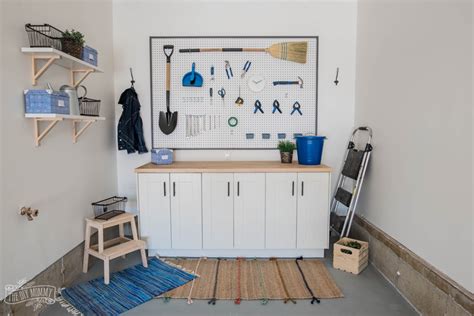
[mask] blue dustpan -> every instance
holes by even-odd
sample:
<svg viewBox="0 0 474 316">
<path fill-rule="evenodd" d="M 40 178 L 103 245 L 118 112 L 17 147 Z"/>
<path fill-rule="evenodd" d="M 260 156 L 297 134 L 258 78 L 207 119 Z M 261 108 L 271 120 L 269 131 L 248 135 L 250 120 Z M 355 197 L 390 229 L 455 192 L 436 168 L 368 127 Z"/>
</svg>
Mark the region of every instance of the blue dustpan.
<svg viewBox="0 0 474 316">
<path fill-rule="evenodd" d="M 187 73 L 183 76 L 182 83 L 183 86 L 194 87 L 202 87 L 203 83 L 203 77 L 199 73 L 195 71 L 195 64 L 193 61 L 192 66 L 192 71 Z"/>
</svg>

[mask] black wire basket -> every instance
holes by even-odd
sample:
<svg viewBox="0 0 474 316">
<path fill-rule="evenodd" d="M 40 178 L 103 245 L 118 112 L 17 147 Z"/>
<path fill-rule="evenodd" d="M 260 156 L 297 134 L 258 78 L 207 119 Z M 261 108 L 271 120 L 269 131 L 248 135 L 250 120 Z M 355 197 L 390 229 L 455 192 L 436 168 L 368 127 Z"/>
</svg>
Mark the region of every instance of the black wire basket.
<svg viewBox="0 0 474 316">
<path fill-rule="evenodd" d="M 80 97 L 79 100 L 79 107 L 80 115 L 87 116 L 99 116 L 100 109 L 100 105 L 101 101 L 85 97 Z"/>
<path fill-rule="evenodd" d="M 109 219 L 120 214 L 125 213 L 125 209 L 127 198 L 123 197 L 114 196 L 97 202 L 91 203 L 95 214 L 95 218 L 98 219 L 108 220 Z"/>
<path fill-rule="evenodd" d="M 58 50 L 62 50 L 62 44 L 63 32 L 60 30 L 48 24 L 38 25 L 33 25 L 29 23 L 25 25 L 25 29 L 28 35 L 29 42 L 31 47 L 50 47 L 54 48 Z"/>
</svg>

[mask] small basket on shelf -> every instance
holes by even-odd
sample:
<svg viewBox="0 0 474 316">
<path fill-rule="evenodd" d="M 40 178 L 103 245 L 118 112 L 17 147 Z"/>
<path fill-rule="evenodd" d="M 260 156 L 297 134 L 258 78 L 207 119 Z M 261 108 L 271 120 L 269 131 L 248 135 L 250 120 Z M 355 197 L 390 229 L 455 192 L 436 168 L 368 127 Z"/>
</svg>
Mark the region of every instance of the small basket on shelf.
<svg viewBox="0 0 474 316">
<path fill-rule="evenodd" d="M 115 216 L 125 213 L 125 208 L 127 201 L 127 197 L 122 197 L 114 196 L 97 202 L 91 203 L 94 211 L 95 217 L 97 219 L 107 220 Z"/>
<path fill-rule="evenodd" d="M 99 100 L 88 98 L 84 96 L 79 98 L 79 107 L 80 115 L 87 116 L 99 116 L 101 99 Z"/>
<path fill-rule="evenodd" d="M 25 29 L 27 33 L 29 41 L 30 47 L 51 47 L 61 51 L 62 45 L 63 32 L 60 30 L 48 24 L 38 25 L 33 25 L 29 23 L 25 25 Z"/>
</svg>

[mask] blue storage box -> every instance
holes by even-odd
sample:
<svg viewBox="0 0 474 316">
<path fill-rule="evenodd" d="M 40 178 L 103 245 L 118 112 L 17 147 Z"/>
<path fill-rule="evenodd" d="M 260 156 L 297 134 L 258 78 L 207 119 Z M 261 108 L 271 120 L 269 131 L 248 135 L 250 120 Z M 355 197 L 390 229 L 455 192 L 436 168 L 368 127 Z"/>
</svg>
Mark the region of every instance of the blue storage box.
<svg viewBox="0 0 474 316">
<path fill-rule="evenodd" d="M 69 96 L 65 93 L 51 90 L 24 90 L 25 104 L 25 113 L 42 113 L 65 114 L 70 114 Z"/>
<path fill-rule="evenodd" d="M 88 46 L 84 46 L 82 52 L 82 60 L 87 62 L 95 66 L 99 65 L 98 64 L 98 54 L 97 50 L 93 48 Z"/>
<path fill-rule="evenodd" d="M 152 163 L 160 165 L 169 164 L 173 163 L 173 150 L 165 148 L 161 148 L 163 149 L 152 149 L 151 151 Z"/>
</svg>

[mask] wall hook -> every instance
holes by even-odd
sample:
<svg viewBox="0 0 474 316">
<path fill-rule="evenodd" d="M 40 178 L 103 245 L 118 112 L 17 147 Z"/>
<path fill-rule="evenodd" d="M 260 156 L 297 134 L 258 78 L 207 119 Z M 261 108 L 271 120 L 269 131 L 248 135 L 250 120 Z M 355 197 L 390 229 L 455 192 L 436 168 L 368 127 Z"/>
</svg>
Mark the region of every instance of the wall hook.
<svg viewBox="0 0 474 316">
<path fill-rule="evenodd" d="M 339 67 L 337 67 L 335 80 L 334 83 L 336 86 L 337 86 L 339 82 L 338 78 L 339 72 Z"/>
<path fill-rule="evenodd" d="M 27 216 L 28 221 L 32 221 L 34 218 L 32 217 L 37 217 L 39 214 L 39 210 L 37 209 L 33 209 L 30 207 L 22 207 L 20 210 L 20 215 L 25 216 Z"/>
<path fill-rule="evenodd" d="M 129 69 L 130 71 L 131 81 L 131 85 L 133 88 L 135 81 L 133 76 L 133 72 L 131 67 Z"/>
</svg>

